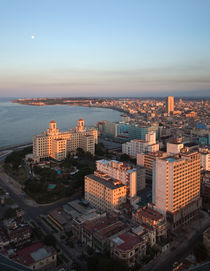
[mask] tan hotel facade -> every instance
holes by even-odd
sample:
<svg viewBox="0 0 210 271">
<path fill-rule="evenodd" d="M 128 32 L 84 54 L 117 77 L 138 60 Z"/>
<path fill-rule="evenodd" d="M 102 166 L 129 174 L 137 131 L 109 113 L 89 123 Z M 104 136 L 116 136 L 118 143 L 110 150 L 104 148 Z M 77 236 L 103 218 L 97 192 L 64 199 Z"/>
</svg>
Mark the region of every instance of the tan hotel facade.
<svg viewBox="0 0 210 271">
<path fill-rule="evenodd" d="M 190 152 L 184 148 L 179 154 L 162 158 L 158 158 L 154 161 L 153 174 L 153 189 L 152 193 L 153 197 L 153 204 L 155 204 L 155 208 L 161 213 L 167 216 L 168 220 L 172 225 L 174 229 L 182 224 L 187 223 L 197 215 L 201 207 L 200 188 L 200 156 L 198 152 Z"/>
<path fill-rule="evenodd" d="M 64 160 L 68 154 L 76 152 L 77 148 L 82 148 L 85 152 L 89 152 L 94 155 L 95 153 L 95 146 L 98 142 L 98 133 L 97 129 L 89 129 L 87 130 L 83 119 L 79 119 L 77 124 L 76 129 L 72 129 L 64 132 L 60 132 L 57 126 L 55 121 L 51 121 L 49 124 L 49 128 L 45 131 L 39 135 L 33 137 L 33 152 L 34 160 L 38 162 L 40 161 L 40 159 L 51 157 L 52 158 L 59 161 Z"/>
</svg>

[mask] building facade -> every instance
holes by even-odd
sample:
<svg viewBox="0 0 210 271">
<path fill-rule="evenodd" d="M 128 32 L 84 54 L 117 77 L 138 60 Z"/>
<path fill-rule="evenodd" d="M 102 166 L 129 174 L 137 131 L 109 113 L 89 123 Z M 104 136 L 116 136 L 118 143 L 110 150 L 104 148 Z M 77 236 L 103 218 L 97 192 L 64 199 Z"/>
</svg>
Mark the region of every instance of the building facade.
<svg viewBox="0 0 210 271">
<path fill-rule="evenodd" d="M 136 169 L 126 165 L 122 162 L 121 162 L 114 160 L 105 160 L 104 159 L 96 161 L 96 165 L 97 171 L 104 173 L 114 179 L 120 181 L 122 184 L 127 186 L 128 188 L 128 195 L 131 199 L 132 198 L 136 196 Z"/>
<path fill-rule="evenodd" d="M 97 129 L 89 129 L 87 130 L 83 119 L 79 119 L 76 128 L 65 132 L 60 132 L 58 128 L 55 121 L 51 121 L 47 130 L 41 134 L 33 137 L 33 154 L 34 160 L 39 162 L 42 159 L 51 157 L 52 158 L 59 161 L 64 160 L 68 154 L 75 153 L 77 148 L 81 148 L 85 151 L 90 152 L 93 156 L 95 153 L 95 146 L 98 142 L 98 133 Z"/>
<path fill-rule="evenodd" d="M 201 207 L 200 188 L 200 156 L 198 152 L 190 152 L 186 149 L 179 154 L 172 156 L 168 156 L 164 158 L 159 158 L 154 161 L 153 175 L 152 200 L 155 207 L 159 212 L 167 216 L 168 220 L 171 224 L 174 229 L 178 227 L 184 223 L 188 223 L 194 216 L 198 214 Z"/>
<path fill-rule="evenodd" d="M 98 209 L 109 212 L 111 212 L 117 209 L 121 206 L 121 204 L 125 203 L 127 198 L 127 186 L 123 184 L 116 180 L 114 180 L 105 174 L 96 171 L 92 174 L 85 176 L 85 200 L 86 200 L 92 205 Z"/>
<path fill-rule="evenodd" d="M 167 112 L 168 114 L 173 113 L 174 109 L 174 97 L 172 96 L 168 96 L 167 99 Z"/>
<path fill-rule="evenodd" d="M 123 144 L 122 145 L 122 153 L 124 153 L 128 154 L 128 155 L 136 158 L 138 152 L 139 153 L 150 152 L 154 152 L 159 151 L 159 145 L 160 144 L 156 143 L 156 133 L 153 131 L 146 134 L 146 140 L 135 139 L 130 141 Z"/>
</svg>

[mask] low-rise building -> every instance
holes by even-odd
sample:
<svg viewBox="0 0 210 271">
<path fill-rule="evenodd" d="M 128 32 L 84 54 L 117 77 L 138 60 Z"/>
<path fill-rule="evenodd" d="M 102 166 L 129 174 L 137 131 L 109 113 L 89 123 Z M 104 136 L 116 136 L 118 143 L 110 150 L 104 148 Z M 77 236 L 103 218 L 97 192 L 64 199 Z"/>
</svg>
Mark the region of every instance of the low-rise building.
<svg viewBox="0 0 210 271">
<path fill-rule="evenodd" d="M 85 222 L 83 225 L 82 230 L 82 234 L 81 239 L 82 243 L 92 248 L 98 252 L 104 252 L 105 250 L 109 250 L 109 238 L 114 235 L 125 231 L 127 227 L 126 226 L 123 222 L 119 221 L 119 217 L 104 217 L 91 221 Z"/>
<path fill-rule="evenodd" d="M 155 229 L 156 233 L 157 239 L 159 239 L 162 237 L 166 237 L 167 235 L 167 225 L 165 217 L 162 214 L 155 210 L 149 207 L 145 207 L 138 210 L 134 213 L 133 214 L 133 220 L 136 221 L 141 224 L 145 224 Z"/>
<path fill-rule="evenodd" d="M 134 266 L 136 262 L 138 262 L 145 254 L 146 256 L 146 245 L 144 240 L 140 237 L 132 233 L 128 232 L 118 235 L 118 236 L 111 239 L 111 245 L 110 243 L 111 249 L 111 253 L 112 257 L 116 258 L 121 261 L 124 262 L 130 267 Z"/>
<path fill-rule="evenodd" d="M 24 265 L 29 267 L 33 270 L 53 270 L 56 266 L 57 258 L 57 254 L 55 249 L 51 247 L 45 246 L 42 242 L 38 242 L 38 243 L 33 244 L 22 249 L 17 250 L 15 255 L 13 259 L 18 262 Z"/>
</svg>

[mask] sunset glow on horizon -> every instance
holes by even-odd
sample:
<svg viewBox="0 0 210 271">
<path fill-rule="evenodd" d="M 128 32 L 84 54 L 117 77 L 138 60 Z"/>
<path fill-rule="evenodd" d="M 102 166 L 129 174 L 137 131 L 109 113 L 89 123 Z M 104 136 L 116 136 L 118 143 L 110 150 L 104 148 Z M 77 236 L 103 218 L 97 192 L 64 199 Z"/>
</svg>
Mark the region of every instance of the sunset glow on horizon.
<svg viewBox="0 0 210 271">
<path fill-rule="evenodd" d="M 89 0 L 69 1 L 65 0 L 27 1 L 13 1 L 9 0 L 3 2 L 1 6 L 2 12 L 0 23 L 3 27 L 1 32 L 0 71 L 0 97 L 10 96 L 17 97 L 58 96 L 165 96 L 170 95 L 179 96 L 209 96 L 210 90 L 210 35 L 210 21 L 209 16 L 210 2 L 206 0 L 169 1 L 165 0 L 141 1 L 108 0 L 104 1 Z"/>
</svg>

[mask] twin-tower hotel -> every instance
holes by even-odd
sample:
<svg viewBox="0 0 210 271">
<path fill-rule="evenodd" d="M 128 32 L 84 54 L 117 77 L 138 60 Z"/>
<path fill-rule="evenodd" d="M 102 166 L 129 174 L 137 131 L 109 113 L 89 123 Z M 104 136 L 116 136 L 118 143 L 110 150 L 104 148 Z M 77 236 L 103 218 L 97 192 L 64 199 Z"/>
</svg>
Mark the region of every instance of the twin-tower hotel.
<svg viewBox="0 0 210 271">
<path fill-rule="evenodd" d="M 98 142 L 98 133 L 97 129 L 86 129 L 85 123 L 83 119 L 79 119 L 76 128 L 64 132 L 60 132 L 57 126 L 55 121 L 51 121 L 49 124 L 49 128 L 44 132 L 40 135 L 34 136 L 33 141 L 33 152 L 34 160 L 38 162 L 42 159 L 47 158 L 52 158 L 58 161 L 64 160 L 68 154 L 75 153 L 78 148 L 82 148 L 86 152 L 90 152 L 93 156 L 95 153 L 95 146 Z"/>
</svg>

